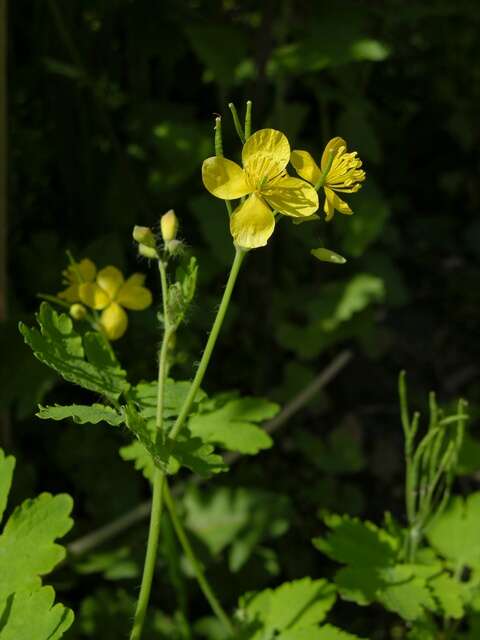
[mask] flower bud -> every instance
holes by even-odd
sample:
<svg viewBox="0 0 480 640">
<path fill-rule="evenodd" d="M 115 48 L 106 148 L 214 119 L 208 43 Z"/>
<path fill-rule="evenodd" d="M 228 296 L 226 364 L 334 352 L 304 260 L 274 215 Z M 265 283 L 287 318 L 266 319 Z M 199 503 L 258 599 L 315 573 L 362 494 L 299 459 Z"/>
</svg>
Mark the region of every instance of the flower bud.
<svg viewBox="0 0 480 640">
<path fill-rule="evenodd" d="M 178 220 L 173 209 L 171 209 L 161 217 L 160 222 L 162 238 L 165 243 L 170 242 L 175 239 L 178 229 Z"/>
<path fill-rule="evenodd" d="M 144 245 L 151 248 L 155 248 L 156 244 L 155 237 L 152 231 L 149 227 L 145 227 L 136 225 L 133 230 L 133 237 L 135 241 Z"/>
<path fill-rule="evenodd" d="M 138 250 L 140 255 L 147 258 L 154 259 L 158 258 L 158 255 L 156 249 L 152 247 L 146 245 L 142 243 L 141 242 L 138 246 Z"/>
<path fill-rule="evenodd" d="M 79 303 L 74 303 L 76 304 L 72 304 L 69 311 L 72 318 L 76 320 L 84 320 L 87 315 L 87 310 L 84 305 L 83 305 Z"/>
</svg>

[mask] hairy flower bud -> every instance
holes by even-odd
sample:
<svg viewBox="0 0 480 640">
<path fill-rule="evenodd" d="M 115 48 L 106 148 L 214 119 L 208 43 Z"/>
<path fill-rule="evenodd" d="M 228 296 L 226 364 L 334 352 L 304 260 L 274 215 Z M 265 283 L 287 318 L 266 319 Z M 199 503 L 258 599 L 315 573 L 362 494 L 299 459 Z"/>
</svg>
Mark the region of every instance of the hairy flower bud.
<svg viewBox="0 0 480 640">
<path fill-rule="evenodd" d="M 156 244 L 155 237 L 152 231 L 149 227 L 140 226 L 136 225 L 133 230 L 133 237 L 135 241 L 144 245 L 151 248 L 155 248 Z"/>
<path fill-rule="evenodd" d="M 76 304 L 72 304 L 69 311 L 72 318 L 76 320 L 84 320 L 87 315 L 87 310 L 84 305 L 83 305 L 79 303 L 74 303 Z"/>
<path fill-rule="evenodd" d="M 178 220 L 173 209 L 171 209 L 161 217 L 160 222 L 162 238 L 165 243 L 170 242 L 175 239 L 178 229 Z"/>
<path fill-rule="evenodd" d="M 138 246 L 138 250 L 140 255 L 147 258 L 154 259 L 158 258 L 158 255 L 156 249 L 152 247 L 150 247 L 142 243 L 141 242 Z"/>
</svg>

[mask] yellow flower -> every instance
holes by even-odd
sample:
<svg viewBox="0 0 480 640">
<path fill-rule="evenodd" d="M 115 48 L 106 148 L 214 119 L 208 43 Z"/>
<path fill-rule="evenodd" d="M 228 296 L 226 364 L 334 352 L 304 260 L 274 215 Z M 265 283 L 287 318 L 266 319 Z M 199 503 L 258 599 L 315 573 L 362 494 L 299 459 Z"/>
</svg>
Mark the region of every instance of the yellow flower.
<svg viewBox="0 0 480 640">
<path fill-rule="evenodd" d="M 248 138 L 242 150 L 242 160 L 243 168 L 236 163 L 220 156 L 211 157 L 205 160 L 202 167 L 202 176 L 204 184 L 208 191 L 217 197 L 226 200 L 231 200 L 248 196 L 248 198 L 235 209 L 230 219 L 230 230 L 237 245 L 246 249 L 251 249 L 264 246 L 272 234 L 275 226 L 275 219 L 273 209 L 284 215 L 295 217 L 308 217 L 318 209 L 318 195 L 314 188 L 299 178 L 290 177 L 285 170 L 290 158 L 290 146 L 285 134 L 273 129 L 261 129 Z"/>
<path fill-rule="evenodd" d="M 143 286 L 145 278 L 143 274 L 135 273 L 125 281 L 121 272 L 116 267 L 108 266 L 99 271 L 94 282 L 86 282 L 80 285 L 79 290 L 80 300 L 86 305 L 95 310 L 101 310 L 100 325 L 109 340 L 117 340 L 125 333 L 128 323 L 128 318 L 124 308 L 132 310 L 142 310 L 148 307 L 152 302 L 151 292 Z"/>
<path fill-rule="evenodd" d="M 69 285 L 65 290 L 57 294 L 59 298 L 63 299 L 70 303 L 80 302 L 79 288 L 82 283 L 94 281 L 97 270 L 95 264 L 89 258 L 84 258 L 78 263 L 71 264 L 63 273 L 65 284 Z"/>
<path fill-rule="evenodd" d="M 291 155 L 291 163 L 302 178 L 319 187 L 323 186 L 325 197 L 324 211 L 328 221 L 332 218 L 335 210 L 348 215 L 353 213 L 349 205 L 334 192 L 349 193 L 354 193 L 359 190 L 366 176 L 365 171 L 361 169 L 362 162 L 357 156 L 357 152 L 346 153 L 346 141 L 338 136 L 329 141 L 322 155 L 320 169 L 309 152 L 295 149 Z"/>
</svg>

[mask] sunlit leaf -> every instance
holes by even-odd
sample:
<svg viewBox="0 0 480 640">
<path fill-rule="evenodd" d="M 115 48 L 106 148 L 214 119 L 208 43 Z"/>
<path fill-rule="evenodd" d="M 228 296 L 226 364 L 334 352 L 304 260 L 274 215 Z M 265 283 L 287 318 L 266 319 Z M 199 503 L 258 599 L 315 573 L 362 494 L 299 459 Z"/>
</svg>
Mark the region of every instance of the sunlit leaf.
<svg viewBox="0 0 480 640">
<path fill-rule="evenodd" d="M 87 423 L 96 424 L 100 422 L 105 422 L 114 426 L 121 424 L 123 421 L 123 416 L 118 413 L 115 409 L 106 405 L 96 404 L 91 405 L 73 405 L 65 406 L 59 405 L 43 407 L 39 405 L 39 411 L 36 415 L 40 418 L 44 419 L 61 420 L 70 418 L 75 422 L 79 424 L 83 424 Z"/>
<path fill-rule="evenodd" d="M 35 328 L 30 329 L 24 324 L 20 322 L 20 330 L 24 337 L 25 341 L 32 349 L 36 357 L 42 362 L 56 371 L 67 380 L 107 397 L 117 399 L 121 393 L 127 389 L 129 385 L 126 381 L 126 373 L 122 370 L 108 346 L 104 337 L 99 334 L 87 333 L 82 341 L 81 336 L 74 331 L 71 318 L 65 314 L 58 314 L 48 303 L 42 303 L 37 319 L 41 331 Z"/>
</svg>

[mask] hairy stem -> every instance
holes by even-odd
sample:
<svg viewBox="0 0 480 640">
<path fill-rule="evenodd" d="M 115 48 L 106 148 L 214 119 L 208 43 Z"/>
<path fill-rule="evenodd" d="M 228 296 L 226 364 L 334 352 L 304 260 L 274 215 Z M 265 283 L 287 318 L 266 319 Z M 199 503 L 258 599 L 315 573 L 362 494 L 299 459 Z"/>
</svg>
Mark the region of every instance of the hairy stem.
<svg viewBox="0 0 480 640">
<path fill-rule="evenodd" d="M 170 434 L 171 439 L 175 439 L 185 422 L 189 414 L 197 393 L 205 375 L 215 345 L 227 311 L 235 284 L 241 265 L 246 254 L 242 249 L 237 248 L 234 259 L 223 296 L 199 365 L 195 376 L 190 387 L 189 392 L 185 400 L 179 415 L 176 420 Z"/>
<path fill-rule="evenodd" d="M 205 576 L 203 569 L 196 557 L 176 510 L 175 504 L 169 489 L 167 481 L 164 485 L 164 499 L 171 518 L 172 523 L 179 541 L 183 549 L 193 568 L 197 580 L 204 595 L 218 619 L 222 623 L 229 634 L 233 635 L 234 629 L 232 624 L 228 616 L 222 607 L 218 599 Z"/>
<path fill-rule="evenodd" d="M 137 640 L 141 638 L 144 623 L 149 601 L 157 554 L 162 512 L 162 499 L 165 481 L 165 472 L 156 466 L 153 481 L 153 493 L 146 553 L 141 585 L 130 640 Z M 159 259 L 159 267 L 162 290 L 164 317 L 164 332 L 159 357 L 157 394 L 156 417 L 156 433 L 154 437 L 158 440 L 161 435 L 163 423 L 165 382 L 168 372 L 168 357 L 169 345 L 173 330 L 169 322 L 167 301 L 168 289 L 165 264 Z"/>
<path fill-rule="evenodd" d="M 151 516 L 143 576 L 130 640 L 140 640 L 149 600 L 158 545 L 158 537 L 160 529 L 165 480 L 165 475 L 163 471 L 156 469 L 154 479 Z M 245 254 L 243 250 L 237 248 L 223 296 L 197 371 L 179 415 L 169 435 L 172 443 L 185 423 L 205 374 L 217 339 L 226 314 L 237 277 Z M 160 259 L 159 264 L 163 301 L 165 330 L 160 353 L 157 404 L 157 426 L 156 437 L 161 433 L 163 413 L 163 401 L 164 385 L 167 373 L 167 361 L 168 347 L 172 330 L 169 324 L 167 298 L 167 281 L 164 263 Z"/>
</svg>

